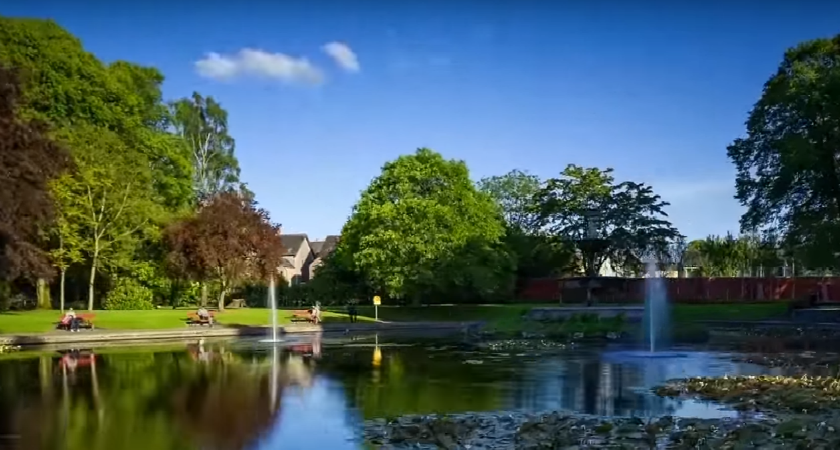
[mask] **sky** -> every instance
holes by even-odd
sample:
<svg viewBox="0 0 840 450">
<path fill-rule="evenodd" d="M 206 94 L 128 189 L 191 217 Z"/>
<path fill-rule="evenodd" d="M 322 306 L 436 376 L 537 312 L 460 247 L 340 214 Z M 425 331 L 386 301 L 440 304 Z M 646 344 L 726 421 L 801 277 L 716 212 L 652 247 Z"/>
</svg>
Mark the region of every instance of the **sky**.
<svg viewBox="0 0 840 450">
<path fill-rule="evenodd" d="M 159 68 L 165 75 L 164 95 L 170 100 L 197 92 L 215 97 L 229 111 L 229 124 L 242 170 L 242 178 L 285 233 L 307 233 L 312 240 L 339 233 L 360 194 L 387 161 L 425 146 L 468 164 L 474 180 L 520 168 L 544 178 L 555 176 L 570 164 L 615 169 L 616 179 L 649 183 L 670 205 L 666 210 L 674 224 L 690 239 L 737 230 L 742 208 L 734 198 L 734 169 L 726 154 L 726 145 L 744 133 L 744 122 L 765 81 L 774 73 L 786 49 L 802 41 L 840 33 L 840 2 L 604 1 L 447 1 L 301 0 L 233 2 L 182 0 L 164 3 L 158 0 L 127 4 L 92 0 L 78 2 L 9 0 L 0 4 L 0 15 L 51 18 L 81 39 L 86 49 L 107 62 L 119 59 Z"/>
</svg>

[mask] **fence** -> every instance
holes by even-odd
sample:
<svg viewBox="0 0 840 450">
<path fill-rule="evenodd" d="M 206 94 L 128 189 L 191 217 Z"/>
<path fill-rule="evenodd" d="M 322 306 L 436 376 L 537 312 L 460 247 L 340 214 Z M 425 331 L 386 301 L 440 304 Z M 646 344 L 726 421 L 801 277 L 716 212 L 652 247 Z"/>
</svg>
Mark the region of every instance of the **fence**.
<svg viewBox="0 0 840 450">
<path fill-rule="evenodd" d="M 670 300 L 681 303 L 723 302 L 760 302 L 799 299 L 815 294 L 821 302 L 840 301 L 840 277 L 761 278 L 757 277 L 723 278 L 694 277 L 690 278 L 663 278 Z M 581 281 L 573 279 L 554 279 L 544 278 L 524 281 L 518 296 L 519 300 L 530 302 L 552 301 L 581 302 Z M 592 289 L 594 297 L 600 301 L 620 303 L 641 301 L 644 297 L 646 278 L 600 278 L 599 286 Z"/>
</svg>

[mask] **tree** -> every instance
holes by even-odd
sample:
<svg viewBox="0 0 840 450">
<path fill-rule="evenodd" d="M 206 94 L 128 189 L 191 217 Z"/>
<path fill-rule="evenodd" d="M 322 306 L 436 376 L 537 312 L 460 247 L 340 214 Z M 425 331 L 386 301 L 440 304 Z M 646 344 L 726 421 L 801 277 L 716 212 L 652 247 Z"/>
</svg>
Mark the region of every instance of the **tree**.
<svg viewBox="0 0 840 450">
<path fill-rule="evenodd" d="M 265 280 L 270 276 L 275 276 L 282 261 L 283 248 L 279 226 L 271 224 L 267 211 L 257 208 L 253 200 L 234 192 L 222 192 L 209 199 L 195 216 L 174 223 L 165 232 L 165 241 L 169 250 L 167 259 L 174 270 L 193 280 L 203 282 L 214 280 L 219 283 L 220 289 L 218 300 L 219 309 L 224 310 L 225 295 L 239 283 L 246 280 Z"/>
<path fill-rule="evenodd" d="M 98 271 L 106 265 L 117 266 L 125 265 L 137 249 L 138 241 L 153 231 L 162 214 L 159 198 L 153 187 L 153 178 L 148 162 L 141 154 L 127 147 L 115 132 L 78 124 L 75 128 L 65 130 L 63 137 L 70 147 L 79 169 L 76 175 L 65 180 L 67 184 L 60 188 L 68 193 L 58 198 L 67 201 L 61 207 L 68 211 L 79 211 L 78 218 L 82 222 L 78 224 L 90 265 L 88 284 L 88 309 L 92 310 L 94 306 L 95 278 Z"/>
<path fill-rule="evenodd" d="M 657 258 L 664 267 L 665 270 L 669 270 L 676 269 L 679 278 L 685 277 L 685 261 L 688 244 L 684 236 L 679 235 L 670 240 L 665 248 L 660 250 L 661 252 Z"/>
<path fill-rule="evenodd" d="M 517 278 L 521 280 L 550 276 L 569 267 L 573 256 L 572 248 L 547 236 L 539 227 L 539 207 L 536 197 L 541 187 L 541 181 L 537 176 L 518 170 L 513 170 L 504 175 L 485 178 L 478 182 L 479 189 L 493 198 L 501 210 L 506 224 L 506 230 L 503 240 L 509 252 L 515 256 Z"/>
<path fill-rule="evenodd" d="M 478 183 L 478 189 L 492 197 L 500 207 L 505 220 L 509 226 L 527 234 L 537 231 L 539 213 L 534 199 L 540 189 L 541 181 L 537 176 L 515 169 L 502 176 L 494 176 L 481 179 Z"/>
<path fill-rule="evenodd" d="M 680 235 L 667 219 L 664 209 L 668 204 L 655 194 L 649 185 L 627 181 L 616 184 L 611 169 L 585 168 L 570 164 L 558 177 L 547 180 L 538 194 L 541 225 L 554 237 L 565 242 L 575 243 L 584 255 L 582 259 L 584 272 L 587 276 L 596 276 L 606 259 L 621 266 L 632 261 L 638 260 L 653 249 L 664 249 L 669 241 Z M 597 232 L 599 248 L 585 248 L 591 231 Z"/>
<path fill-rule="evenodd" d="M 83 243 L 79 226 L 83 221 L 82 213 L 79 209 L 78 203 L 74 202 L 73 193 L 70 188 L 73 184 L 70 175 L 65 175 L 53 183 L 51 191 L 56 200 L 58 215 L 56 219 L 51 238 L 57 242 L 49 252 L 54 266 L 59 269 L 60 277 L 60 310 L 64 312 L 66 298 L 65 294 L 66 274 L 70 266 L 83 261 Z"/>
<path fill-rule="evenodd" d="M 48 188 L 49 182 L 73 166 L 67 151 L 48 137 L 46 124 L 35 120 L 26 121 L 17 116 L 21 87 L 17 72 L 0 65 L 0 284 L 5 284 L 22 276 L 32 280 L 53 275 L 47 253 L 41 248 L 39 230 L 48 228 L 54 217 L 55 207 Z"/>
<path fill-rule="evenodd" d="M 193 187 L 200 201 L 221 192 L 242 190 L 239 178 L 240 169 L 234 153 L 235 143 L 228 133 L 227 113 L 213 97 L 204 97 L 195 91 L 191 98 L 183 98 L 171 104 L 172 125 L 176 133 L 183 138 L 191 151 L 193 168 Z"/>
<path fill-rule="evenodd" d="M 122 147 L 132 152 L 131 159 L 142 163 L 142 170 L 148 174 L 158 211 L 162 222 L 195 206 L 195 196 L 192 190 L 192 173 L 191 152 L 183 139 L 172 132 L 168 106 L 163 102 L 161 88 L 164 78 L 157 69 L 120 61 L 104 64 L 84 49 L 80 41 L 53 21 L 36 19 L 0 18 L 0 63 L 20 69 L 24 87 L 20 109 L 20 117 L 34 117 L 47 122 L 65 140 L 79 128 L 109 131 L 121 141 Z M 108 276 L 135 277 L 135 266 L 160 266 L 159 253 L 155 251 L 158 223 L 144 229 L 145 233 L 120 241 L 120 251 L 108 259 Z M 49 246 L 53 254 L 61 253 L 60 240 L 53 235 Z M 88 230 L 79 224 L 71 224 L 75 229 Z M 87 260 L 89 255 L 83 251 L 82 256 Z M 165 280 L 157 280 L 158 284 L 166 284 Z M 106 287 L 114 283 L 98 283 Z"/>
<path fill-rule="evenodd" d="M 840 255 L 840 162 L 837 157 L 840 142 L 840 35 L 831 38 L 807 41 L 787 51 L 776 73 L 765 83 L 762 95 L 749 114 L 746 137 L 737 139 L 727 148 L 728 155 L 736 167 L 736 197 L 747 209 L 741 219 L 742 230 L 754 230 L 779 236 L 787 247 L 796 248 L 805 255 L 811 265 L 837 266 Z"/>
<path fill-rule="evenodd" d="M 439 287 L 454 282 L 456 277 L 465 276 L 472 284 L 482 280 L 503 283 L 464 272 L 497 269 L 487 266 L 489 260 L 482 261 L 473 255 L 496 251 L 504 230 L 500 212 L 489 196 L 477 190 L 464 162 L 444 159 L 441 155 L 422 147 L 411 155 L 405 155 L 385 164 L 381 173 L 362 194 L 343 230 L 334 259 L 353 269 L 372 288 L 392 298 L 410 298 L 418 303 L 425 292 L 439 291 Z M 470 267 L 450 262 L 466 254 L 474 265 Z M 459 272 L 454 273 L 441 267 L 452 267 Z M 468 283 L 466 279 L 459 279 L 460 286 Z"/>
</svg>

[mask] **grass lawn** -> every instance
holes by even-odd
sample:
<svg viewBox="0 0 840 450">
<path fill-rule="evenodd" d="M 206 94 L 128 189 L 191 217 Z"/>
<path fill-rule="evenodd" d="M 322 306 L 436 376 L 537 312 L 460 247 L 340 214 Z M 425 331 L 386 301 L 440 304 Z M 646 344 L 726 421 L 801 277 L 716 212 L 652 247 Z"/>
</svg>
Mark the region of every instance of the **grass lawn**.
<svg viewBox="0 0 840 450">
<path fill-rule="evenodd" d="M 379 320 L 402 322 L 409 321 L 485 321 L 494 329 L 515 329 L 522 324 L 521 316 L 533 307 L 553 305 L 518 304 L 514 305 L 450 305 L 414 307 L 379 306 Z M 786 302 L 754 304 L 712 304 L 694 305 L 676 304 L 672 310 L 672 323 L 686 325 L 705 320 L 758 320 L 775 318 L 784 314 L 787 309 Z M 98 329 L 125 330 L 184 328 L 187 314 L 195 309 L 161 309 L 144 311 L 96 311 L 95 325 Z M 52 331 L 60 316 L 59 311 L 49 310 L 0 313 L 0 333 L 6 334 L 21 333 L 38 333 Z M 230 309 L 217 315 L 218 322 L 223 325 L 257 326 L 270 324 L 270 314 L 267 309 L 259 308 Z M 323 314 L 324 322 L 347 322 L 343 308 L 328 308 Z M 372 321 L 374 317 L 374 307 L 365 305 L 358 308 L 360 321 Z M 291 314 L 290 310 L 279 310 L 278 323 L 289 323 Z"/>
<path fill-rule="evenodd" d="M 189 312 L 195 312 L 194 308 L 189 309 L 169 309 L 126 311 L 110 311 L 104 310 L 94 311 L 95 316 L 94 323 L 97 329 L 122 330 L 143 330 L 185 328 L 185 320 Z M 0 313 L 0 334 L 27 333 L 40 333 L 55 330 L 55 325 L 61 315 L 59 311 L 51 310 L 38 310 L 34 311 Z M 216 314 L 216 319 L 220 325 L 261 326 L 270 325 L 270 311 L 262 308 L 246 308 L 244 309 L 232 309 Z M 323 316 L 325 322 L 342 322 L 347 321 L 346 315 L 324 311 Z M 278 324 L 290 323 L 291 310 L 278 310 Z M 78 314 L 84 314 L 88 311 L 77 311 Z M 360 320 L 372 320 L 361 317 Z"/>
<path fill-rule="evenodd" d="M 466 305 L 410 307 L 379 306 L 379 320 L 394 321 L 462 321 L 483 320 L 496 323 L 516 322 L 533 307 L 545 307 L 558 306 L 553 304 L 519 304 L 515 305 Z M 775 303 L 729 304 L 677 304 L 672 307 L 672 322 L 677 323 L 689 323 L 708 320 L 758 320 L 769 319 L 783 315 L 787 310 L 787 302 Z M 373 318 L 375 309 L 371 306 L 361 306 L 358 315 Z"/>
</svg>

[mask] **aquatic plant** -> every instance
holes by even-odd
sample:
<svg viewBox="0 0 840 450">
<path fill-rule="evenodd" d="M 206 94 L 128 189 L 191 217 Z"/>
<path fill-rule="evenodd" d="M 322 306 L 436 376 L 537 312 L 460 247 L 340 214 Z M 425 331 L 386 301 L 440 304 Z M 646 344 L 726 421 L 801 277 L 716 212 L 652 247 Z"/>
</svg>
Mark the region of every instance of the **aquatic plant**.
<svg viewBox="0 0 840 450">
<path fill-rule="evenodd" d="M 692 396 L 707 400 L 717 401 L 732 406 L 737 409 L 770 412 L 782 412 L 807 414 L 827 411 L 840 407 L 840 379 L 834 377 L 812 376 L 803 375 L 798 377 L 770 376 L 748 376 L 712 378 L 702 377 L 673 381 L 653 389 L 657 395 L 668 397 L 679 397 Z"/>
</svg>

